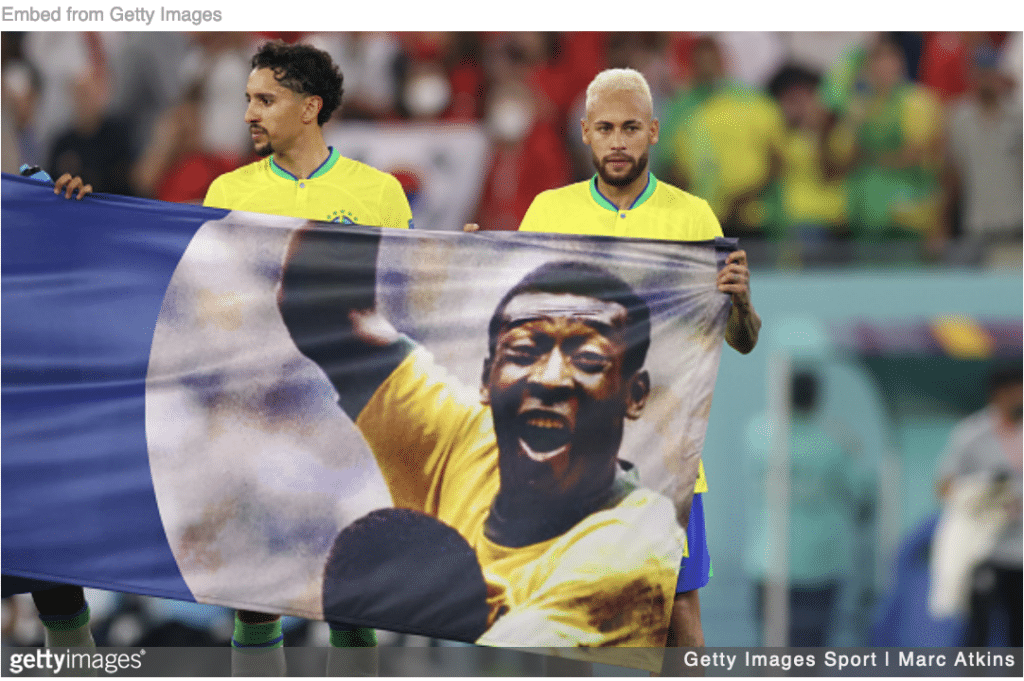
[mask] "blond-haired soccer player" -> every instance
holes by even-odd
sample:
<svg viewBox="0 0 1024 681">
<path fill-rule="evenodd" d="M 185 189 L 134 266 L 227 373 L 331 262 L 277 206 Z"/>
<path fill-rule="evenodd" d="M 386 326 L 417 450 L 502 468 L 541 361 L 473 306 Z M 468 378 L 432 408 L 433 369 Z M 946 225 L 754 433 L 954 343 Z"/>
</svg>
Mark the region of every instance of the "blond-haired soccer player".
<svg viewBox="0 0 1024 681">
<path fill-rule="evenodd" d="M 325 143 L 322 127 L 342 102 L 342 75 L 327 53 L 309 46 L 276 41 L 265 44 L 253 57 L 245 94 L 249 104 L 245 114 L 256 152 L 265 158 L 216 178 L 209 188 L 203 205 L 230 209 L 298 217 L 321 221 L 399 228 L 412 228 L 412 211 L 400 184 L 393 176 L 343 156 Z M 281 623 L 278 615 L 238 610 L 233 641 L 233 672 L 245 675 L 284 675 L 285 669 Z M 376 646 L 374 629 L 341 626 L 331 622 L 331 644 L 336 648 Z"/>
<path fill-rule="evenodd" d="M 546 232 L 687 241 L 708 240 L 723 236 L 720 224 L 706 201 L 655 178 L 648 168 L 649 148 L 659 140 L 659 121 L 653 117 L 652 95 L 644 76 L 634 69 L 606 69 L 593 78 L 586 91 L 585 117 L 581 122 L 583 140 L 591 149 L 596 173 L 590 180 L 543 192 L 534 199 L 520 226 L 520 231 Z M 671 646 L 704 646 L 697 589 L 708 582 L 711 566 L 704 531 L 702 493 L 708 489 L 701 461 L 687 532 L 687 552 L 682 562 L 667 644 Z M 746 254 L 741 249 L 730 253 L 716 281 L 719 290 L 733 297 L 726 332 L 727 343 L 743 354 L 749 353 L 757 343 L 761 321 L 751 302 Z M 466 225 L 469 232 L 478 226 Z"/>
</svg>

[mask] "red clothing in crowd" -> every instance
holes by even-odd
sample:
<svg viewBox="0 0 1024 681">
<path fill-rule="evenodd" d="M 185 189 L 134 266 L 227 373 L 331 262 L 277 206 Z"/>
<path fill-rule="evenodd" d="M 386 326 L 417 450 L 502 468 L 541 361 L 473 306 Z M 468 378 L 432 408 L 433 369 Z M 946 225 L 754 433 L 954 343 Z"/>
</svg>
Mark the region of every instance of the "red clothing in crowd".
<svg viewBox="0 0 1024 681">
<path fill-rule="evenodd" d="M 484 229 L 513 231 L 518 230 L 519 225 L 534 197 L 540 192 L 565 185 L 571 181 L 569 160 L 558 132 L 548 123 L 541 122 L 535 125 L 522 143 L 511 145 L 500 145 L 496 148 L 485 183 L 476 222 Z"/>
<path fill-rule="evenodd" d="M 602 70 L 607 58 L 607 32 L 567 32 L 559 34 L 558 49 L 553 60 L 536 68 L 531 75 L 533 83 L 555 106 L 558 115 L 563 120 L 591 80 Z"/>
<path fill-rule="evenodd" d="M 945 101 L 951 101 L 971 90 L 971 64 L 974 50 L 985 42 L 997 48 L 1004 42 L 1007 36 L 1006 32 L 933 32 L 926 35 L 920 65 L 919 76 L 921 83 L 930 87 Z"/>
<path fill-rule="evenodd" d="M 160 182 L 156 190 L 156 198 L 163 201 L 183 203 L 202 203 L 211 182 L 221 174 L 231 171 L 239 167 L 239 159 L 201 152 L 191 152 L 175 161 Z"/>
</svg>

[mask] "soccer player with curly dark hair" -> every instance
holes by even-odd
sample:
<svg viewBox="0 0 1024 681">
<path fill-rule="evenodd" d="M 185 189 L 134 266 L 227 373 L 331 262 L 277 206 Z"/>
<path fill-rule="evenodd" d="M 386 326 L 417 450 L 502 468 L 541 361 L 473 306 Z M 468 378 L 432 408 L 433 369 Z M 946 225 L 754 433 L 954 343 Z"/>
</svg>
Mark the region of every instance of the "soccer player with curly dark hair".
<svg viewBox="0 0 1024 681">
<path fill-rule="evenodd" d="M 265 158 L 218 177 L 211 185 L 203 203 L 208 206 L 297 217 L 328 222 L 406 228 L 412 225 L 411 209 L 400 184 L 392 175 L 342 156 L 325 142 L 323 127 L 340 106 L 343 92 L 343 77 L 327 53 L 311 46 L 274 41 L 266 44 L 253 56 L 245 94 L 248 104 L 245 117 L 256 153 Z"/>
<path fill-rule="evenodd" d="M 343 92 L 343 76 L 326 52 L 308 45 L 271 41 L 262 46 L 251 60 L 252 68 L 244 91 L 248 104 L 245 117 L 255 149 L 261 160 L 220 176 L 211 184 L 204 201 L 206 206 L 303 218 L 319 221 L 386 227 L 411 228 L 413 214 L 399 181 L 389 174 L 342 156 L 325 142 L 323 126 L 340 106 Z M 233 670 L 242 675 L 284 674 L 283 639 L 279 615 L 243 610 L 236 612 Z M 337 648 L 376 646 L 374 629 L 331 623 L 331 644 Z"/>
</svg>

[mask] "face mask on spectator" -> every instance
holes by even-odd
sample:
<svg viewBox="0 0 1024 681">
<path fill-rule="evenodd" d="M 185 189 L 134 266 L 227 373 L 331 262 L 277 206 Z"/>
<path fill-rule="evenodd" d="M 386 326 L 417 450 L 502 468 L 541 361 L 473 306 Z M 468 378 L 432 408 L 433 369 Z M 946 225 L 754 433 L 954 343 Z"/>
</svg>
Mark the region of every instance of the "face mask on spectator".
<svg viewBox="0 0 1024 681">
<path fill-rule="evenodd" d="M 533 112 L 529 104 L 516 97 L 502 97 L 494 102 L 488 109 L 487 118 L 487 126 L 491 134 L 497 139 L 504 142 L 519 142 L 528 134 L 533 122 Z"/>
<path fill-rule="evenodd" d="M 425 73 L 412 77 L 405 86 L 404 93 L 404 100 L 409 113 L 415 117 L 433 117 L 444 111 L 450 102 L 451 89 L 448 81 L 441 73 Z"/>
</svg>

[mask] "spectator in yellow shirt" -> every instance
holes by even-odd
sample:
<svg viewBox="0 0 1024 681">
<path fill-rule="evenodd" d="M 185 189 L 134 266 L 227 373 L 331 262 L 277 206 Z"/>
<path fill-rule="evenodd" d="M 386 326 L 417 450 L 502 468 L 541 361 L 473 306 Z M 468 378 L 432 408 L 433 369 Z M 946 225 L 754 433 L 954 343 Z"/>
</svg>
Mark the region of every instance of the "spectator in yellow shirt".
<svg viewBox="0 0 1024 681">
<path fill-rule="evenodd" d="M 667 107 L 662 133 L 668 149 L 660 172 L 670 180 L 707 201 L 717 215 L 726 236 L 761 237 L 771 220 L 765 201 L 779 172 L 784 126 L 778 106 L 761 92 L 727 78 L 720 46 L 710 37 L 702 37 L 695 42 L 692 50 L 693 85 L 674 98 Z"/>
</svg>

